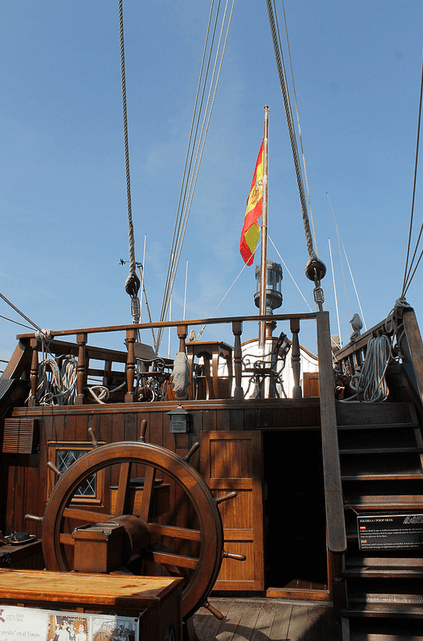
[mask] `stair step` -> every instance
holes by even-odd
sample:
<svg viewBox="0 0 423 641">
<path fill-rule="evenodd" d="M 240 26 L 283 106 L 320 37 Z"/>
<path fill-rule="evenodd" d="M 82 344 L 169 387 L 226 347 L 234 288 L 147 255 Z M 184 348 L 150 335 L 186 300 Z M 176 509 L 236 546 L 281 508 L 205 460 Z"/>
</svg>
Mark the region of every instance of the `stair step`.
<svg viewBox="0 0 423 641">
<path fill-rule="evenodd" d="M 343 575 L 347 577 L 376 578 L 386 578 L 390 579 L 403 578 L 423 578 L 423 567 L 401 567 L 397 566 L 389 567 L 379 567 L 375 566 L 369 567 L 348 567 L 343 571 Z"/>
<path fill-rule="evenodd" d="M 418 454 L 423 453 L 423 448 L 415 446 L 407 446 L 405 447 L 393 447 L 357 448 L 339 449 L 340 455 L 360 455 L 383 454 L 411 453 L 416 453 Z"/>
<path fill-rule="evenodd" d="M 345 499 L 345 507 L 354 509 L 355 510 L 376 510 L 381 513 L 385 510 L 395 510 L 399 509 L 404 510 L 423 510 L 423 495 L 370 495 L 349 497 L 348 494 Z"/>
<path fill-rule="evenodd" d="M 355 430 L 381 429 L 382 430 L 389 429 L 393 429 L 414 428 L 418 427 L 418 422 L 409 422 L 390 423 L 376 424 L 338 424 L 338 431 Z"/>
<path fill-rule="evenodd" d="M 396 473 L 387 473 L 375 474 L 360 472 L 356 473 L 352 473 L 342 474 L 341 477 L 343 481 L 379 481 L 383 482 L 386 481 L 409 480 L 423 480 L 423 473 L 419 472 L 407 473 L 402 472 Z"/>
<path fill-rule="evenodd" d="M 423 641 L 423 636 L 419 634 L 414 634 L 407 630 L 407 631 L 402 630 L 401 632 L 391 634 L 386 632 L 364 632 L 362 631 L 354 632 L 351 637 L 351 641 L 398 641 L 402 639 L 409 641 Z"/>
<path fill-rule="evenodd" d="M 350 620 L 342 618 L 343 640 L 354 641 L 423 641 L 423 633 L 419 619 L 387 619 L 385 620 L 377 618 L 351 618 Z"/>
<path fill-rule="evenodd" d="M 421 474 L 422 470 L 420 455 L 407 453 L 397 454 L 390 453 L 382 455 L 375 455 L 372 457 L 364 456 L 360 457 L 344 456 L 341 461 L 341 473 L 346 475 L 363 474 L 375 475 L 384 474 Z"/>
<path fill-rule="evenodd" d="M 370 617 L 393 618 L 423 618 L 423 595 L 387 594 L 368 594 L 365 601 L 356 600 L 350 600 L 348 608 L 342 611 L 342 616 L 350 618 L 353 617 Z"/>
<path fill-rule="evenodd" d="M 415 412 L 413 406 L 405 402 L 387 402 L 375 404 L 362 403 L 358 402 L 346 402 L 338 401 L 336 404 L 337 420 L 338 424 L 343 426 L 359 424 L 371 426 L 389 424 L 415 422 Z"/>
<path fill-rule="evenodd" d="M 371 567 L 375 566 L 382 567 L 398 566 L 423 569 L 423 559 L 419 557 L 382 557 L 374 556 L 370 557 L 358 555 L 350 555 L 347 559 L 348 566 L 364 566 Z"/>
</svg>

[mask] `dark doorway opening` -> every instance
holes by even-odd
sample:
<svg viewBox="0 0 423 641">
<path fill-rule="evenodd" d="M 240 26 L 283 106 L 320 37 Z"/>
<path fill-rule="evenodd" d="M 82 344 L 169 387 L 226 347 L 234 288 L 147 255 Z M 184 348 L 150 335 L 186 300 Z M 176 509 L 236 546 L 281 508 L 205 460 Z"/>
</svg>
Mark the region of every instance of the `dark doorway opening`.
<svg viewBox="0 0 423 641">
<path fill-rule="evenodd" d="M 265 495 L 265 543 L 266 581 L 267 587 L 281 588 L 289 586 L 302 587 L 324 586 L 327 581 L 326 535 L 322 453 L 320 432 L 316 430 L 289 430 L 264 433 L 263 444 Z"/>
</svg>

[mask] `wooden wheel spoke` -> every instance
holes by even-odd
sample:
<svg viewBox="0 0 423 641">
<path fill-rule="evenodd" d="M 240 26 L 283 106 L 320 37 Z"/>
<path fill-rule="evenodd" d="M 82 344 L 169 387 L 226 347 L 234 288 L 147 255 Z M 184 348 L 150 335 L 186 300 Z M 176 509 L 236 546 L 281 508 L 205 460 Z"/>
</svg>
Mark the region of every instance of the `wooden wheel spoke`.
<svg viewBox="0 0 423 641">
<path fill-rule="evenodd" d="M 160 563 L 166 566 L 172 566 L 178 568 L 184 568 L 195 569 L 198 563 L 198 559 L 196 558 L 178 555 L 170 552 L 153 551 L 153 558 L 156 563 Z"/>
<path fill-rule="evenodd" d="M 59 539 L 61 544 L 74 546 L 75 541 L 70 533 L 60 533 Z"/>
<path fill-rule="evenodd" d="M 149 521 L 148 520 L 153 494 L 156 471 L 156 467 L 148 466 L 147 465 L 145 473 L 144 484 L 140 509 L 139 513 L 139 517 L 145 522 Z"/>
<path fill-rule="evenodd" d="M 114 516 L 123 515 L 125 512 L 125 503 L 130 482 L 131 464 L 130 462 L 123 462 L 120 467 L 116 504 L 114 510 Z"/>
<path fill-rule="evenodd" d="M 89 523 L 100 523 L 108 520 L 113 519 L 113 515 L 109 514 L 95 512 L 87 510 L 67 507 L 63 512 L 63 517 L 71 518 L 76 520 L 83 521 Z"/>
<path fill-rule="evenodd" d="M 163 525 L 158 523 L 148 523 L 148 528 L 150 533 L 156 534 L 162 536 L 169 536 L 174 538 L 188 540 L 197 541 L 201 541 L 201 531 L 187 528 L 182 528 L 174 526 L 167 525 Z"/>
</svg>

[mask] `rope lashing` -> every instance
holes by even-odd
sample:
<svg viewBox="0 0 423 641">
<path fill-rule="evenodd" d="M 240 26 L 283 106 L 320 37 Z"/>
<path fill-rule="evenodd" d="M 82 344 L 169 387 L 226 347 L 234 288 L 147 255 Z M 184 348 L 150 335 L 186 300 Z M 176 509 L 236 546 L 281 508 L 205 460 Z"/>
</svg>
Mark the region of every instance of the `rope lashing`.
<svg viewBox="0 0 423 641">
<path fill-rule="evenodd" d="M 129 264 L 129 274 L 125 282 L 125 291 L 131 296 L 131 312 L 135 323 L 139 322 L 140 316 L 140 306 L 138 296 L 138 292 L 140 288 L 140 281 L 136 273 L 135 247 L 134 232 L 132 216 L 131 186 L 130 179 L 129 144 L 128 133 L 127 110 L 126 87 L 125 59 L 124 44 L 123 11 L 122 0 L 119 0 L 119 16 L 120 38 L 121 75 L 122 89 L 122 97 L 125 155 L 126 185 L 127 195 L 128 221 Z"/>
</svg>

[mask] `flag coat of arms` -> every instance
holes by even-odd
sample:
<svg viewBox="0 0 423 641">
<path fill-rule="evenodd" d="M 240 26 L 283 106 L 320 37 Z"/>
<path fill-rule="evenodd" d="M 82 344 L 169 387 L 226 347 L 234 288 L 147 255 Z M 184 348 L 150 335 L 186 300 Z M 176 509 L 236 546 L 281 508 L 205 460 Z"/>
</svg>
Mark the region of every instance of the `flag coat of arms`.
<svg viewBox="0 0 423 641">
<path fill-rule="evenodd" d="M 260 233 L 260 227 L 257 222 L 258 218 L 262 215 L 263 191 L 263 163 L 264 139 L 261 145 L 256 164 L 250 191 L 247 201 L 247 205 L 241 237 L 240 244 L 240 251 L 246 265 L 252 265 L 256 248 Z"/>
</svg>

